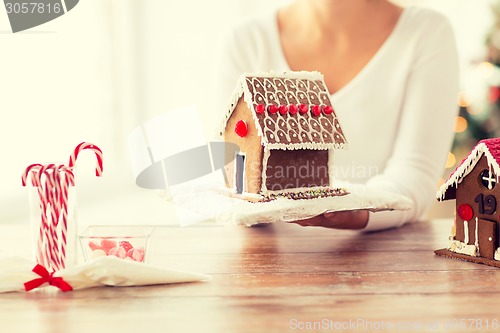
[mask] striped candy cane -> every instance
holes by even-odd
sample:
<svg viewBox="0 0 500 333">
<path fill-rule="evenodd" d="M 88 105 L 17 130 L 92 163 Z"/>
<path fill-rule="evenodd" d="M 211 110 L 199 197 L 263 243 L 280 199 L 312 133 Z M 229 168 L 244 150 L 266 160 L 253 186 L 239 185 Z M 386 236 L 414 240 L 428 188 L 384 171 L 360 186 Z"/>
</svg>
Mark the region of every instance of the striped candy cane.
<svg viewBox="0 0 500 333">
<path fill-rule="evenodd" d="M 44 204 L 44 212 L 43 214 L 46 218 L 45 229 L 44 233 L 46 240 L 46 247 L 47 255 L 50 259 L 50 263 L 45 267 L 49 267 L 53 270 L 58 270 L 61 265 L 58 254 L 58 243 L 57 226 L 58 212 L 57 205 L 55 202 L 55 193 L 56 181 L 55 177 L 56 171 L 56 166 L 53 164 L 46 164 L 39 171 L 40 184 L 39 189 L 41 189 L 40 196 L 41 200 Z"/>
<path fill-rule="evenodd" d="M 30 164 L 25 170 L 22 175 L 22 186 L 26 186 L 27 184 L 27 179 L 30 174 L 31 173 L 35 173 L 43 166 L 40 164 Z M 33 186 L 38 186 L 34 184 L 33 184 Z"/>
<path fill-rule="evenodd" d="M 67 167 L 62 164 L 59 168 L 59 172 L 63 173 L 62 177 L 60 177 L 59 197 L 58 199 L 60 215 L 60 229 L 61 242 L 59 244 L 59 252 L 62 265 L 62 268 L 65 268 L 66 260 L 66 247 L 68 239 L 67 240 L 68 218 L 68 208 L 69 192 L 68 187 L 75 185 L 74 175 L 72 171 Z"/>
<path fill-rule="evenodd" d="M 68 168 L 73 168 L 80 152 L 87 149 L 91 150 L 95 153 L 97 160 L 97 165 L 95 170 L 96 176 L 102 176 L 103 170 L 103 161 L 102 152 L 100 148 L 93 144 L 85 142 L 83 142 L 76 146 L 76 147 L 70 157 L 68 166 L 70 167 Z"/>
<path fill-rule="evenodd" d="M 32 186 L 37 188 L 38 198 L 39 196 L 40 217 L 41 221 L 38 234 L 36 259 L 38 263 L 54 271 L 65 268 L 66 264 L 68 235 L 68 214 L 69 186 L 75 186 L 74 167 L 80 152 L 84 150 L 89 150 L 93 151 L 97 159 L 97 165 L 95 170 L 96 176 L 102 176 L 103 168 L 103 163 L 102 152 L 100 148 L 92 144 L 85 142 L 81 142 L 74 150 L 70 157 L 68 166 L 62 165 L 48 164 L 44 165 L 38 164 L 33 164 L 27 167 L 22 175 L 22 185 L 26 186 L 30 177 Z"/>
<path fill-rule="evenodd" d="M 57 228 L 60 212 L 58 194 L 58 186 L 57 167 L 53 164 L 42 165 L 35 164 L 28 167 L 23 174 L 22 179 L 22 184 L 26 187 L 28 175 L 31 175 L 32 185 L 37 188 L 41 217 L 41 221 L 37 243 L 37 262 L 52 270 L 60 269 L 62 265 L 58 247 L 58 239 Z"/>
<path fill-rule="evenodd" d="M 41 217 L 40 215 L 41 221 L 39 229 L 39 233 L 37 249 L 38 250 L 37 257 L 38 263 L 50 268 L 51 256 L 51 248 L 49 232 L 48 205 L 49 205 L 45 183 L 46 172 L 52 165 L 48 165 L 44 166 L 40 165 L 32 168 L 29 167 L 27 174 L 31 172 L 32 185 L 37 188 Z M 23 185 L 25 185 L 26 178 L 23 176 Z"/>
</svg>

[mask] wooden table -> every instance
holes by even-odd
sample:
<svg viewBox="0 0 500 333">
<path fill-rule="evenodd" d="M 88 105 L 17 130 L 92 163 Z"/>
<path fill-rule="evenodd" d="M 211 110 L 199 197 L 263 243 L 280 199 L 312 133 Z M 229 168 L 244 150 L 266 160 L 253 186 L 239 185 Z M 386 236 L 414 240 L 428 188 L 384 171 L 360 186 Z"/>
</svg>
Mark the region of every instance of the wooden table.
<svg viewBox="0 0 500 333">
<path fill-rule="evenodd" d="M 367 234 L 281 224 L 257 228 L 235 227 L 201 227 L 183 228 L 157 227 L 149 250 L 152 263 L 211 274 L 214 280 L 206 282 L 146 287 L 115 288 L 109 287 L 62 293 L 37 292 L 0 294 L 0 332 L 60 333 L 127 332 L 371 332 L 380 332 L 500 332 L 500 269 L 438 257 L 432 251 L 446 245 L 451 221 L 437 220 L 413 224 L 396 230 Z M 15 246 L 26 248 L 25 226 L 0 225 L 1 250 Z"/>
</svg>

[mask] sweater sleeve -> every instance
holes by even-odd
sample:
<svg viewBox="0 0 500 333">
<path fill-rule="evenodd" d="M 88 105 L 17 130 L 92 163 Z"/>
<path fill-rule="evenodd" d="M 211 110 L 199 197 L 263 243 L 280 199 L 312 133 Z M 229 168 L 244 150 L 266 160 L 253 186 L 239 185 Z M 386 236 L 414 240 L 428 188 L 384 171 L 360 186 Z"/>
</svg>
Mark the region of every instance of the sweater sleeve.
<svg viewBox="0 0 500 333">
<path fill-rule="evenodd" d="M 456 102 L 458 91 L 458 58 L 453 31 L 448 21 L 443 18 L 439 22 L 420 44 L 415 53 L 413 65 L 406 83 L 405 96 L 401 114 L 399 129 L 393 151 L 384 171 L 367 182 L 369 188 L 381 189 L 408 196 L 413 202 L 413 208 L 408 211 L 397 211 L 370 213 L 369 222 L 365 230 L 372 231 L 401 226 L 405 223 L 418 220 L 430 207 L 434 201 L 437 182 L 443 171 L 445 162 L 453 137 L 453 128 L 458 109 Z"/>
</svg>

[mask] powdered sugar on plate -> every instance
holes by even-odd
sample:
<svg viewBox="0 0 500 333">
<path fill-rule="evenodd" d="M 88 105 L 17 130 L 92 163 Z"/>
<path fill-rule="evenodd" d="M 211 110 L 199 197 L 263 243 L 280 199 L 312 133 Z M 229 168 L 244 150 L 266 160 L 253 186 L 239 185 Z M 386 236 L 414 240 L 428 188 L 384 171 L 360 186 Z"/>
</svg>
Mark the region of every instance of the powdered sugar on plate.
<svg viewBox="0 0 500 333">
<path fill-rule="evenodd" d="M 404 196 L 383 191 L 369 189 L 361 185 L 345 184 L 341 185 L 350 193 L 339 196 L 295 200 L 281 197 L 267 202 L 251 202 L 224 194 L 221 188 L 197 184 L 200 186 L 177 188 L 170 191 L 170 200 L 179 207 L 197 214 L 205 220 L 214 220 L 218 223 L 249 226 L 262 223 L 288 222 L 313 217 L 328 212 L 366 209 L 372 211 L 399 210 L 409 210 L 412 206 L 412 201 Z"/>
</svg>

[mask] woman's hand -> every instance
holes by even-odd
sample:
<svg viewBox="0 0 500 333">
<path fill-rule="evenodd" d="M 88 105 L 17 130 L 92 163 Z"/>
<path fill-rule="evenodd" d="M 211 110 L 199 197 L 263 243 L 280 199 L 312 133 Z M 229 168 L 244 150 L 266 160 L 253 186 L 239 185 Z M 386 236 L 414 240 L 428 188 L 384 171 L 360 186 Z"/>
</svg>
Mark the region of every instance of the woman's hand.
<svg viewBox="0 0 500 333">
<path fill-rule="evenodd" d="M 368 210 L 353 210 L 349 211 L 329 212 L 311 218 L 290 222 L 298 224 L 302 226 L 318 226 L 330 228 L 343 229 L 348 229 L 357 230 L 365 228 L 368 222 L 369 212 Z"/>
</svg>

